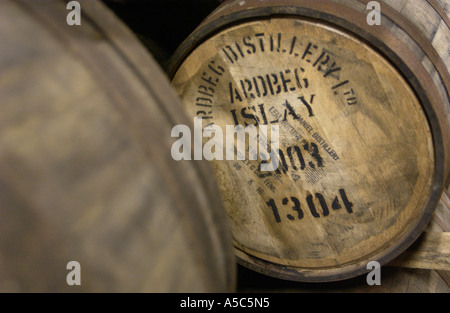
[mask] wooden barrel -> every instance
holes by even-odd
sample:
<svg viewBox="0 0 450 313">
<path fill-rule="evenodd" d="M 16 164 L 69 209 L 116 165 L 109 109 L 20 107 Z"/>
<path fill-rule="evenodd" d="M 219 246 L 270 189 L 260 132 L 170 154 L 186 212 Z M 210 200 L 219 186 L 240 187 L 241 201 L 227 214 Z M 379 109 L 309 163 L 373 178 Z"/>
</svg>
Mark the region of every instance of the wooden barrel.
<svg viewBox="0 0 450 313">
<path fill-rule="evenodd" d="M 285 279 L 304 281 L 335 281 L 367 273 L 367 263 L 377 261 L 382 265 L 391 261 L 415 241 L 429 222 L 441 195 L 449 172 L 448 90 L 449 84 L 448 17 L 435 1 L 381 1 L 381 25 L 369 25 L 366 0 L 276 1 L 238 0 L 225 2 L 204 21 L 179 48 L 170 62 L 170 76 L 189 116 L 202 118 L 203 127 L 233 125 L 278 126 L 280 145 L 276 150 L 280 164 L 277 170 L 269 173 L 260 171 L 264 159 L 250 160 L 252 148 L 248 146 L 244 160 L 212 161 L 232 228 L 235 252 L 241 264 L 262 273 Z"/>
<path fill-rule="evenodd" d="M 66 22 L 66 1 L 51 0 L 29 1 L 6 0 L 0 2 L 0 107 L 0 204 L 0 290 L 27 292 L 222 292 L 234 290 L 235 260 L 225 213 L 217 196 L 217 185 L 210 172 L 209 164 L 201 162 L 175 162 L 171 156 L 171 128 L 178 124 L 189 125 L 189 120 L 179 109 L 179 101 L 167 78 L 127 28 L 98 1 L 81 1 L 81 26 L 69 26 Z"/>
</svg>

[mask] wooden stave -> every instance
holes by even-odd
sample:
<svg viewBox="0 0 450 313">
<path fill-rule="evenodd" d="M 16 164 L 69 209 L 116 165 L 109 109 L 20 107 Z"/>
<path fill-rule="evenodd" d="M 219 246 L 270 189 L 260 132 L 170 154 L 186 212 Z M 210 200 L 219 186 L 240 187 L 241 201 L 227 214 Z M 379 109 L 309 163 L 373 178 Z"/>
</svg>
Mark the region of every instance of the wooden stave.
<svg viewBox="0 0 450 313">
<path fill-rule="evenodd" d="M 448 138 L 450 134 L 444 111 L 445 107 L 442 102 L 444 99 L 433 82 L 429 71 L 423 67 L 417 55 L 412 51 L 404 52 L 406 46 L 403 42 L 395 43 L 396 38 L 389 31 L 379 35 L 379 28 L 375 31 L 371 31 L 366 22 L 366 15 L 340 3 L 358 2 L 365 5 L 368 1 L 364 0 L 284 1 L 264 1 L 250 0 L 244 1 L 228 0 L 206 18 L 189 37 L 182 43 L 169 62 L 169 76 L 172 80 L 182 62 L 201 44 L 219 32 L 231 26 L 248 21 L 273 17 L 298 16 L 319 20 L 335 27 L 349 31 L 367 43 L 380 53 L 395 66 L 413 88 L 425 108 L 426 114 L 433 129 L 433 137 L 437 163 L 433 180 L 434 184 L 430 189 L 430 197 L 422 216 L 411 233 L 403 237 L 398 244 L 380 254 L 375 258 L 382 264 L 387 264 L 404 251 L 416 240 L 430 222 L 444 187 L 450 169 L 449 146 Z M 325 271 L 321 273 L 300 273 L 249 255 L 235 248 L 239 263 L 251 269 L 267 275 L 288 280 L 315 282 L 336 281 L 367 273 L 364 262 L 351 267 L 344 271 L 338 270 Z M 424 81 L 419 82 L 415 77 L 414 70 L 419 71 Z M 436 52 L 433 47 L 426 47 L 425 51 L 432 52 L 436 62 Z M 446 92 L 448 86 L 444 85 Z M 384 42 L 387 37 L 389 41 Z M 426 52 L 421 52 L 426 56 Z"/>
<path fill-rule="evenodd" d="M 98 89 L 104 93 L 108 92 L 110 110 L 125 119 L 125 127 L 130 127 L 132 145 L 139 150 L 143 149 L 147 159 L 141 169 L 153 167 L 151 179 L 160 181 L 154 192 L 160 191 L 162 206 L 154 211 L 174 208 L 173 217 L 181 219 L 181 223 L 172 223 L 183 236 L 179 244 L 186 244 L 189 248 L 174 250 L 175 259 L 169 269 L 181 277 L 176 277 L 168 271 L 158 273 L 154 270 L 146 268 L 148 272 L 138 273 L 126 256 L 123 265 L 133 277 L 123 277 L 111 270 L 107 261 L 106 270 L 87 270 L 91 277 L 82 272 L 82 278 L 89 280 L 80 287 L 68 287 L 65 280 L 65 264 L 61 263 L 61 255 L 79 257 L 84 257 L 86 241 L 93 240 L 100 249 L 103 240 L 96 237 L 86 238 L 81 234 L 72 235 L 71 231 L 61 230 L 43 213 L 41 223 L 30 223 L 31 232 L 22 238 L 18 228 L 6 230 L 6 235 L 18 235 L 18 240 L 11 243 L 2 235 L 0 264 L 11 267 L 12 271 L 2 271 L 5 276 L 1 277 L 3 291 L 35 291 L 39 292 L 56 291 L 105 291 L 197 292 L 202 291 L 221 292 L 234 290 L 235 278 L 235 264 L 229 234 L 220 200 L 215 197 L 217 187 L 207 164 L 199 162 L 175 162 L 170 156 L 170 127 L 176 124 L 190 125 L 190 121 L 174 105 L 179 101 L 161 70 L 132 35 L 102 4 L 92 1 L 80 1 L 83 9 L 83 30 L 68 27 L 64 20 L 54 17 L 67 15 L 64 1 L 47 1 L 38 2 L 24 1 L 9 5 L 24 14 L 32 15 L 31 23 L 40 24 L 52 39 L 51 45 L 57 45 L 76 62 L 81 59 L 82 66 L 89 68 L 89 74 L 96 78 Z M 4 170 L 2 178 L 2 198 L 14 207 L 25 208 L 23 214 L 33 216 L 32 220 L 38 220 L 45 193 L 37 189 L 35 197 L 25 196 L 22 178 L 27 179 L 27 175 L 22 176 L 8 169 L 13 161 L 8 155 L 15 151 L 3 146 L 1 166 Z M 121 66 L 128 67 L 134 81 L 127 86 L 137 94 L 124 94 L 119 85 L 102 72 L 110 69 L 97 64 L 101 43 L 111 45 L 105 51 L 114 53 L 123 63 L 109 71 L 120 76 Z M 30 261 L 44 266 L 41 275 L 14 266 L 14 257 L 8 260 L 10 250 L 15 243 L 21 253 Z M 21 239 L 24 245 L 30 243 L 31 237 L 39 238 L 40 232 L 46 233 L 41 244 L 51 256 L 43 256 L 19 244 Z M 147 142 L 147 136 L 158 131 L 150 113 L 160 113 L 165 136 L 153 136 L 153 145 Z M 132 280 L 147 276 L 151 278 L 164 278 L 168 281 L 148 281 L 139 286 L 135 285 Z M 73 175 L 69 168 L 74 165 L 70 158 L 63 159 L 62 175 Z M 6 220 L 23 227 L 22 217 L 9 215 L 3 210 Z M 155 246 L 155 250 L 147 249 L 141 257 L 153 260 L 152 252 L 166 251 Z M 60 189 L 61 198 L 55 197 L 55 203 L 70 199 L 68 190 Z M 20 166 L 34 169 L 30 161 L 34 156 L 28 154 Z M 130 112 L 127 96 L 134 96 L 136 113 Z M 48 264 L 56 266 L 52 258 L 58 261 L 58 274 L 53 276 Z M 142 94 L 137 93 L 143 89 L 152 97 L 153 101 L 146 101 Z M 44 158 L 52 151 L 34 151 L 37 157 Z M 103 181 L 106 186 L 95 191 L 110 190 L 111 183 Z M 154 264 L 172 263 L 162 257 Z M 138 208 L 132 200 L 125 203 L 132 209 Z M 63 215 L 58 222 L 71 223 Z M 81 262 L 82 269 L 90 267 L 90 263 Z M 105 104 L 92 99 L 89 103 L 96 105 Z M 75 186 L 80 181 L 73 177 L 74 181 L 68 185 Z M 114 134 L 110 128 L 108 134 L 114 141 Z M 180 178 L 187 174 L 186 185 Z M 123 188 L 125 197 L 130 192 Z M 129 86 L 134 84 L 139 85 L 138 89 Z M 118 60 L 106 55 L 105 59 Z M 183 270 L 193 272 L 184 275 Z M 96 115 L 98 119 L 109 118 Z M 51 173 L 43 172 L 48 175 L 52 181 Z M 90 161 L 88 149 L 86 159 Z M 124 75 L 118 81 L 128 78 Z M 58 230 L 52 234 L 52 227 Z M 184 262 L 194 266 L 189 268 Z M 8 181 L 15 181 L 14 186 Z M 167 242 L 174 248 L 174 243 Z M 120 273 L 122 268 L 115 268 Z M 87 262 L 94 261 L 88 257 Z M 70 238 L 77 240 L 71 243 Z M 153 147 L 161 147 L 159 151 Z M 86 194 L 92 197 L 92 192 Z M 55 251 L 54 246 L 60 249 Z"/>
</svg>

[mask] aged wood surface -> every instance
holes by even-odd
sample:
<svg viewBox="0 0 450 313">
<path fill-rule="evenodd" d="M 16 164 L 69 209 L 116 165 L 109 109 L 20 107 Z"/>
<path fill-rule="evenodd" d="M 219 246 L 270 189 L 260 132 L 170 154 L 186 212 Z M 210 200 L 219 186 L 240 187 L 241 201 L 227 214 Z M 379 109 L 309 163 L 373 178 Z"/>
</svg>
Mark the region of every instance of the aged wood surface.
<svg viewBox="0 0 450 313">
<path fill-rule="evenodd" d="M 230 1 L 214 12 L 182 46 L 172 59 L 173 83 L 183 100 L 184 106 L 191 117 L 202 117 L 205 131 L 209 125 L 266 125 L 280 125 L 280 159 L 284 159 L 278 171 L 267 175 L 258 171 L 261 161 L 251 161 L 247 154 L 244 161 L 217 161 L 213 163 L 232 228 L 236 254 L 243 264 L 266 274 L 289 279 L 312 281 L 341 279 L 359 273 L 369 260 L 380 259 L 390 260 L 414 241 L 429 221 L 439 198 L 447 171 L 444 167 L 443 155 L 447 149 L 448 129 L 444 118 L 446 107 L 445 71 L 440 67 L 426 66 L 434 59 L 444 62 L 436 51 L 437 40 L 431 38 L 419 57 L 414 46 L 409 53 L 402 50 L 411 41 L 398 41 L 392 49 L 417 74 L 426 93 L 418 97 L 411 84 L 383 54 L 357 37 L 329 23 L 294 16 L 304 11 L 270 10 L 271 5 L 283 6 L 280 1 Z M 340 8 L 358 1 L 302 1 L 296 6 L 290 1 L 289 5 L 331 12 L 328 2 Z M 432 101 L 432 107 L 421 103 L 427 96 Z M 365 1 L 359 1 L 359 10 L 365 9 Z M 359 21 L 357 13 L 348 23 Z M 212 36 L 214 26 L 221 30 Z M 285 18 L 275 15 L 292 14 Z M 448 36 L 444 29 L 440 36 Z M 239 6 L 249 9 L 246 13 Z M 391 10 L 389 17 L 396 16 Z"/>
<path fill-rule="evenodd" d="M 432 222 L 428 225 L 427 230 L 418 241 L 392 262 L 381 268 L 381 285 L 368 286 L 365 275 L 339 282 L 315 284 L 284 281 L 259 274 L 243 268 L 239 267 L 238 291 L 243 292 L 330 292 L 383 293 L 450 293 L 450 270 L 432 270 L 428 268 L 446 268 L 443 264 L 448 264 L 449 260 L 442 257 L 442 252 L 448 253 L 449 244 L 437 245 L 431 237 L 440 237 L 436 232 L 449 231 L 448 225 L 443 225 L 442 220 L 450 221 L 450 205 L 447 194 L 444 194 L 435 212 Z M 422 253 L 417 255 L 412 251 L 418 251 Z M 425 255 L 426 263 L 422 262 Z M 443 236 L 448 236 L 448 233 Z"/>
<path fill-rule="evenodd" d="M 431 0 L 430 1 L 418 0 L 412 0 L 408 1 L 404 0 L 384 0 L 383 5 L 387 8 L 391 7 L 399 13 L 390 19 L 385 18 L 384 21 L 389 27 L 393 33 L 397 34 L 398 38 L 407 44 L 417 57 L 428 72 L 434 83 L 442 100 L 443 113 L 446 117 L 447 123 L 450 124 L 450 106 L 449 99 L 450 77 L 449 71 L 450 65 L 450 50 L 448 47 L 450 40 L 450 6 L 448 2 Z M 398 22 L 401 17 L 411 23 L 410 25 Z M 447 128 L 447 135 L 446 140 L 449 141 L 449 132 Z M 450 184 L 450 176 L 447 180 L 447 185 Z"/>
<path fill-rule="evenodd" d="M 430 269 L 446 271 L 450 271 L 450 232 L 425 232 L 414 244 L 414 245 L 393 261 L 389 265 L 409 268 Z"/>
<path fill-rule="evenodd" d="M 180 112 L 177 97 L 163 73 L 128 30 L 99 1 L 80 1 L 83 9 L 82 26 L 70 27 L 66 24 L 66 2 L 54 0 L 24 1 L 4 1 L 0 2 L 0 126 L 0 290 L 35 292 L 59 291 L 108 292 L 174 292 L 233 291 L 235 263 L 224 212 L 208 164 L 202 163 L 175 162 L 170 155 L 171 140 L 170 131 L 174 124 L 189 124 L 189 120 Z M 68 261 L 78 261 L 81 266 L 81 286 L 68 286 L 66 281 Z"/>
</svg>

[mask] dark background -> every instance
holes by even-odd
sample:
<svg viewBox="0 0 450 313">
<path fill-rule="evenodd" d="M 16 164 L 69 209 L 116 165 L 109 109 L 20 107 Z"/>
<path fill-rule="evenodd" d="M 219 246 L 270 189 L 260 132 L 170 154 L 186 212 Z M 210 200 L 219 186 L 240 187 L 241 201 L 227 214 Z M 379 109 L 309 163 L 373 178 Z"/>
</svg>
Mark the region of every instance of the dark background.
<svg viewBox="0 0 450 313">
<path fill-rule="evenodd" d="M 213 10 L 219 6 L 222 1 L 218 0 L 103 0 L 133 31 L 141 41 L 165 70 L 168 60 L 182 42 Z"/>
</svg>

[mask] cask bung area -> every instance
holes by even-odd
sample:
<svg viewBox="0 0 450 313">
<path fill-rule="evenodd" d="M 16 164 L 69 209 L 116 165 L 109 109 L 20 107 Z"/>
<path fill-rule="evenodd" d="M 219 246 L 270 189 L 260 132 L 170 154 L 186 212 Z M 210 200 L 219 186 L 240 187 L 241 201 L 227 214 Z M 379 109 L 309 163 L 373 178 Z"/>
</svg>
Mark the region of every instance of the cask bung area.
<svg viewBox="0 0 450 313">
<path fill-rule="evenodd" d="M 209 125 L 280 125 L 279 169 L 273 173 L 260 172 L 261 161 L 219 161 L 212 162 L 232 229 L 235 252 L 240 264 L 264 275 L 301 282 L 330 282 L 350 279 L 368 272 L 366 265 L 374 260 L 386 265 L 427 269 L 424 277 L 411 270 L 392 269 L 391 284 L 386 282 L 384 291 L 395 290 L 448 291 L 449 250 L 448 233 L 448 195 L 443 193 L 449 179 L 449 131 L 448 127 L 449 51 L 448 5 L 438 1 L 381 1 L 381 26 L 370 26 L 367 22 L 367 1 L 280 1 L 230 1 L 220 6 L 181 44 L 169 62 L 169 74 L 189 116 L 203 118 L 205 130 Z M 412 245 L 428 226 L 432 231 Z M 357 284 L 351 290 L 368 290 Z M 326 290 L 326 283 L 316 288 Z"/>
</svg>

